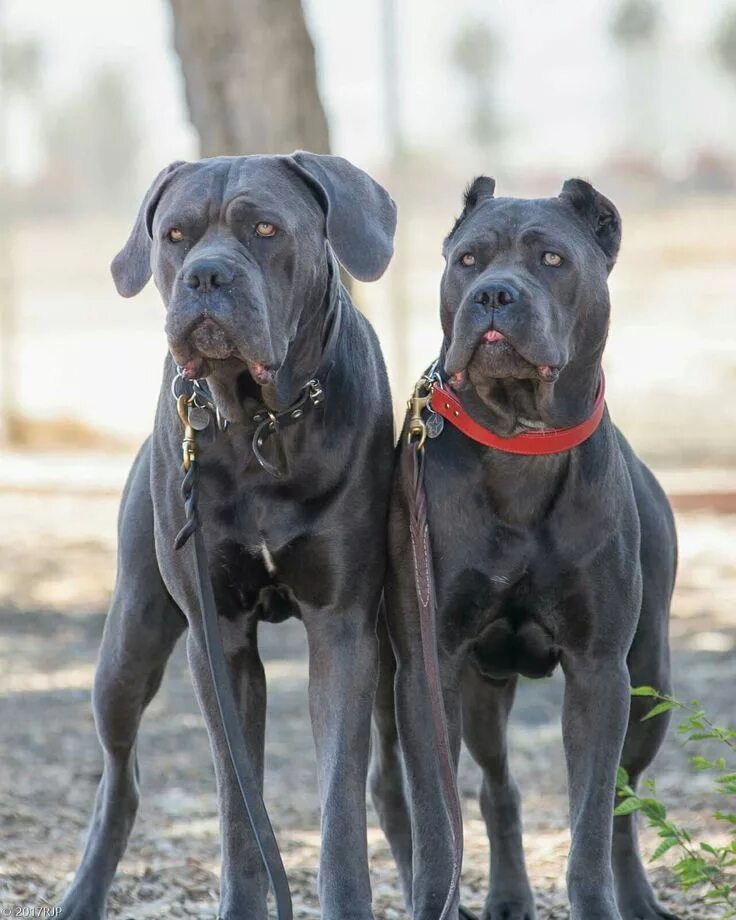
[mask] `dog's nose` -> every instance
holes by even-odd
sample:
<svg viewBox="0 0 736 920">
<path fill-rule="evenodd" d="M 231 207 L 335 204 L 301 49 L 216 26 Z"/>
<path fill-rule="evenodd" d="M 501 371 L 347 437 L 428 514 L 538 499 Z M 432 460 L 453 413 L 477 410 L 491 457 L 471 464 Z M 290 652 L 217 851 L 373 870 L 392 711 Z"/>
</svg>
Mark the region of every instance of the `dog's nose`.
<svg viewBox="0 0 736 920">
<path fill-rule="evenodd" d="M 232 282 L 234 278 L 234 273 L 223 261 L 212 259 L 201 259 L 194 262 L 187 270 L 184 279 L 185 284 L 192 289 L 202 293 L 213 291 Z"/>
<path fill-rule="evenodd" d="M 493 282 L 482 285 L 474 294 L 473 301 L 480 306 L 497 308 L 506 306 L 517 301 L 519 296 L 517 291 L 509 284 L 505 282 Z"/>
</svg>

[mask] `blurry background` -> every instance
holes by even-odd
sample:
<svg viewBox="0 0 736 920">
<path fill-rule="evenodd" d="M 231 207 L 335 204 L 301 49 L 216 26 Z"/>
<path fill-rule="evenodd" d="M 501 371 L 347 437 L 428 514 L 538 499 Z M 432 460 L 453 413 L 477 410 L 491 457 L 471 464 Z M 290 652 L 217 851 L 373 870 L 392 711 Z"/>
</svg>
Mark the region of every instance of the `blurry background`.
<svg viewBox="0 0 736 920">
<path fill-rule="evenodd" d="M 5 707 L 0 802 L 12 845 L 0 859 L 0 902 L 29 903 L 55 896 L 72 867 L 100 765 L 87 702 L 95 652 L 114 572 L 114 517 L 118 494 L 135 448 L 150 429 L 165 351 L 162 308 L 153 286 L 129 302 L 117 297 L 107 270 L 156 171 L 173 159 L 220 153 L 287 152 L 299 147 L 342 154 L 376 175 L 399 202 L 400 226 L 394 263 L 380 283 L 355 286 L 355 300 L 374 322 L 384 347 L 399 412 L 409 387 L 439 348 L 438 301 L 442 238 L 460 209 L 463 185 L 481 171 L 497 177 L 499 194 L 555 195 L 568 175 L 585 176 L 616 202 L 624 217 L 624 244 L 612 278 L 613 318 L 606 363 L 610 407 L 638 451 L 656 467 L 678 511 L 683 557 L 672 632 L 683 694 L 698 693 L 731 716 L 736 640 L 736 472 L 736 309 L 736 2 L 732 0 L 607 0 L 598 3 L 480 0 L 304 0 L 136 0 L 115 4 L 68 0 L 62 6 L 0 0 L 0 600 L 0 707 Z M 206 744 L 180 658 L 150 714 L 150 797 L 113 898 L 115 911 L 135 905 L 134 916 L 168 916 L 191 895 L 209 918 L 217 865 L 214 807 Z M 264 636 L 276 716 L 270 721 L 271 803 L 293 876 L 304 887 L 299 916 L 312 916 L 317 818 L 305 701 L 302 638 L 294 624 Z M 564 917 L 562 882 L 566 822 L 554 683 L 524 688 L 516 747 L 530 799 L 534 882 L 547 893 L 552 917 Z M 381 916 L 401 916 L 386 848 L 374 826 L 371 841 Z M 484 858 L 479 818 L 469 801 L 469 900 L 479 902 Z M 676 745 L 660 760 L 664 790 L 678 790 L 686 757 Z M 682 805 L 686 820 L 707 822 L 707 799 Z M 297 765 L 289 748 L 297 736 L 305 752 Z M 477 777 L 466 764 L 465 792 L 473 793 Z"/>
</svg>

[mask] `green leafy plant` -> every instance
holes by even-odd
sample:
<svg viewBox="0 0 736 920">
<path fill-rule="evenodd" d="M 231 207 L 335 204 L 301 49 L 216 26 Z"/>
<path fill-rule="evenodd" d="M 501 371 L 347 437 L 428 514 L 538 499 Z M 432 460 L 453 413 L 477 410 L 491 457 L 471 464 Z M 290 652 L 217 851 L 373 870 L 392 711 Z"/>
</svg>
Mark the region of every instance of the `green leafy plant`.
<svg viewBox="0 0 736 920">
<path fill-rule="evenodd" d="M 651 827 L 657 830 L 661 839 L 651 859 L 657 860 L 670 850 L 677 849 L 679 858 L 672 868 L 681 886 L 685 891 L 700 885 L 708 886 L 703 898 L 710 903 L 726 907 L 725 918 L 736 918 L 736 818 L 734 798 L 727 798 L 725 808 L 713 814 L 717 820 L 724 823 L 732 839 L 724 845 L 695 840 L 687 829 L 670 820 L 666 806 L 657 796 L 655 780 L 649 780 L 644 784 L 648 795 L 640 795 L 631 787 L 627 772 L 620 766 L 617 777 L 617 784 L 620 800 L 613 814 L 618 816 L 641 812 Z M 632 696 L 653 698 L 655 704 L 643 720 L 654 718 L 670 710 L 677 710 L 682 718 L 677 730 L 687 744 L 694 742 L 718 742 L 725 755 L 711 760 L 700 754 L 689 758 L 693 769 L 698 772 L 708 771 L 713 774 L 714 792 L 727 797 L 736 796 L 736 730 L 716 726 L 696 700 L 687 705 L 669 695 L 662 694 L 652 687 L 643 686 L 632 689 Z"/>
</svg>

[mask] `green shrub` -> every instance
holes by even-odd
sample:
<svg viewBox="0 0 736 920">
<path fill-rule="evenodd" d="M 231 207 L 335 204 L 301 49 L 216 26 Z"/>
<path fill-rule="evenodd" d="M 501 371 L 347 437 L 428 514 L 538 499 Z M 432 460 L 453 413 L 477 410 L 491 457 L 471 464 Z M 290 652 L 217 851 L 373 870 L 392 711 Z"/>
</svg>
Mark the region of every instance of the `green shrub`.
<svg viewBox="0 0 736 920">
<path fill-rule="evenodd" d="M 682 717 L 677 730 L 686 743 L 710 741 L 719 743 L 724 755 L 712 760 L 697 754 L 689 758 L 694 771 L 713 773 L 714 791 L 725 797 L 725 806 L 713 815 L 717 820 L 724 823 L 731 838 L 730 843 L 719 845 L 694 839 L 690 832 L 669 819 L 666 807 L 657 796 L 655 780 L 644 783 L 648 796 L 638 795 L 631 786 L 626 771 L 620 766 L 616 780 L 620 800 L 613 814 L 625 815 L 640 811 L 646 818 L 649 826 L 657 830 L 661 839 L 652 857 L 652 862 L 675 848 L 679 857 L 673 868 L 681 888 L 688 890 L 701 884 L 708 887 L 703 897 L 710 903 L 725 906 L 724 918 L 736 918 L 736 773 L 736 731 L 716 726 L 697 701 L 685 704 L 650 687 L 643 686 L 632 689 L 632 696 L 651 697 L 656 703 L 643 719 L 654 718 L 669 710 L 677 710 Z"/>
</svg>

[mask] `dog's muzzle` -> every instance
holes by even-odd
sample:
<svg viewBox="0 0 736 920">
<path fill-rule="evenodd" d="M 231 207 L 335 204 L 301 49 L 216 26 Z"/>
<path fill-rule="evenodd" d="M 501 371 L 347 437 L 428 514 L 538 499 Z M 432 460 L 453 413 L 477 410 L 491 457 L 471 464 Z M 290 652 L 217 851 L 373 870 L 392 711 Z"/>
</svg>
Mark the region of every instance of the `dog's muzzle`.
<svg viewBox="0 0 736 920">
<path fill-rule="evenodd" d="M 189 336 L 189 342 L 193 350 L 203 357 L 210 359 L 222 360 L 231 356 L 235 349 L 226 331 L 212 318 L 206 317 L 194 326 Z"/>
</svg>

